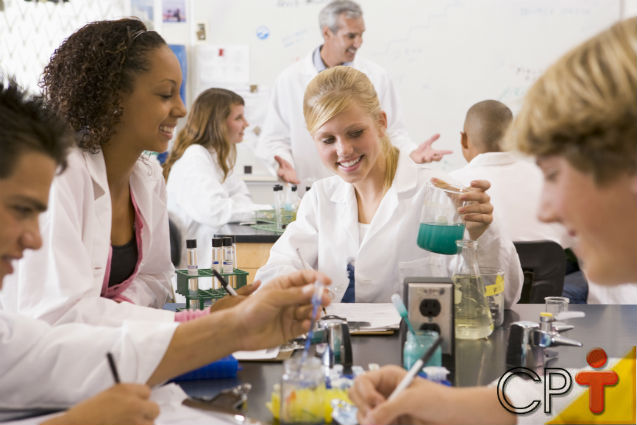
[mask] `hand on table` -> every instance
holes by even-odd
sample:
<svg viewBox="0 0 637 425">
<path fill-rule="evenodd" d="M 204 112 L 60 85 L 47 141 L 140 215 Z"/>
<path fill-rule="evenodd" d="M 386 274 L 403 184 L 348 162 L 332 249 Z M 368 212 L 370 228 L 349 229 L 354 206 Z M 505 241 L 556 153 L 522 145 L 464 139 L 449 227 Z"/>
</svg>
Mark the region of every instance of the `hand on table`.
<svg viewBox="0 0 637 425">
<path fill-rule="evenodd" d="M 56 425 L 60 424 L 69 425 L 107 425 L 116 424 L 149 425 L 154 423 L 154 419 L 159 415 L 159 408 L 157 404 L 149 400 L 151 390 L 149 386 L 140 384 L 127 384 L 117 384 L 93 397 L 71 408 L 63 414 L 50 419 L 41 425 Z"/>
<path fill-rule="evenodd" d="M 349 397 L 358 409 L 357 419 L 361 425 L 371 424 L 376 425 L 393 424 L 434 424 L 444 422 L 444 410 L 455 407 L 443 405 L 444 399 L 443 394 L 447 391 L 447 387 L 416 377 L 409 386 L 391 401 L 387 400 L 395 388 L 407 373 L 402 367 L 390 365 L 364 374 L 357 377 L 349 391 Z"/>
</svg>

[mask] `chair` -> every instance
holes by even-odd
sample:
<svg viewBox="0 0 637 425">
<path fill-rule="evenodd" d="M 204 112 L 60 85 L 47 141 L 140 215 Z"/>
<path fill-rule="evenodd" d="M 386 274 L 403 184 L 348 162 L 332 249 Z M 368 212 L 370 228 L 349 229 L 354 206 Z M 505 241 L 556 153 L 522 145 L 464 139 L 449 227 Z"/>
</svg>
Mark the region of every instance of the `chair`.
<svg viewBox="0 0 637 425">
<path fill-rule="evenodd" d="M 561 296 L 563 289 L 566 265 L 566 256 L 564 250 L 558 243 L 546 240 L 540 241 L 520 241 L 514 242 L 515 247 L 519 256 L 524 276 L 524 281 L 520 298 L 519 303 L 544 303 L 544 297 L 549 296 Z"/>
<path fill-rule="evenodd" d="M 181 244 L 182 244 L 180 231 L 177 225 L 169 218 L 169 231 L 170 243 L 171 261 L 175 267 L 179 267 L 180 263 L 181 255 Z"/>
</svg>

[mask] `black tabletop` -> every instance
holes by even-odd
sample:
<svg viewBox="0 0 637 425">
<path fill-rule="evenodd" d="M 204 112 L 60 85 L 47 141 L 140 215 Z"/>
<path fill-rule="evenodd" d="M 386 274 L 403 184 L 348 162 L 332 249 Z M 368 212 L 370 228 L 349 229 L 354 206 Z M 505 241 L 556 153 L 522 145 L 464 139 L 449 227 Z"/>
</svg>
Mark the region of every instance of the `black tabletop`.
<svg viewBox="0 0 637 425">
<path fill-rule="evenodd" d="M 274 243 L 279 238 L 278 234 L 264 230 L 254 229 L 250 225 L 230 224 L 226 224 L 215 233 L 221 234 L 234 235 L 236 243 Z"/>
<path fill-rule="evenodd" d="M 594 347 L 603 347 L 609 357 L 623 357 L 635 344 L 635 339 L 637 320 L 637 305 L 571 305 L 569 309 L 573 311 L 585 311 L 586 317 L 568 321 L 576 327 L 563 335 L 582 342 L 583 347 L 555 347 L 560 356 L 550 366 L 566 368 L 580 368 L 586 366 L 586 354 Z M 529 320 L 538 321 L 539 313 L 544 310 L 544 305 L 534 304 L 525 305 L 515 305 L 513 309 L 505 312 L 505 321 L 502 327 L 496 328 L 489 338 L 475 341 L 461 340 L 456 341 L 455 374 L 454 386 L 486 385 L 499 378 L 508 369 L 505 362 L 509 323 L 520 320 Z M 264 403 L 270 399 L 273 385 L 280 381 L 283 370 L 282 363 L 250 362 L 242 362 L 236 379 L 181 382 L 185 391 L 191 395 L 202 396 L 212 396 L 222 389 L 236 385 L 242 382 L 250 382 L 253 387 L 250 393 L 247 408 L 247 415 L 265 422 L 272 422 L 272 417 Z M 401 363 L 401 336 L 397 333 L 389 336 L 352 336 L 354 362 L 366 369 L 370 363 L 376 363 L 380 365 Z"/>
</svg>

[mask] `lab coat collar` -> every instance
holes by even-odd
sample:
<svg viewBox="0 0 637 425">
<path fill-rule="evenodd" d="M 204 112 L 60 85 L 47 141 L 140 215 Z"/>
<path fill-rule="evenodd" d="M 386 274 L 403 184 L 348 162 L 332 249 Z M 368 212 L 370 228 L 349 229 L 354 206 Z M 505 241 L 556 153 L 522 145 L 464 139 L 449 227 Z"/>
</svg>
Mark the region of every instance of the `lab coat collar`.
<svg viewBox="0 0 637 425">
<path fill-rule="evenodd" d="M 108 193 L 110 199 L 110 193 L 108 187 L 104 157 L 102 151 L 91 153 L 86 151 L 82 151 L 82 155 L 84 159 L 87 169 L 90 175 L 93 187 L 94 201 Z"/>
<path fill-rule="evenodd" d="M 507 152 L 487 152 L 478 155 L 472 159 L 470 163 L 466 166 L 471 167 L 490 166 L 497 165 L 506 165 L 514 163 L 517 159 L 513 153 Z"/>
<path fill-rule="evenodd" d="M 311 79 L 319 73 L 314 63 L 314 55 L 316 50 L 321 48 L 319 47 L 314 49 L 305 56 L 302 61 L 302 68 L 305 75 Z M 365 66 L 361 66 L 361 62 L 357 60 L 357 55 L 354 60 L 354 61 L 342 64 L 345 66 L 351 66 L 362 72 L 367 74 L 368 72 Z"/>
</svg>

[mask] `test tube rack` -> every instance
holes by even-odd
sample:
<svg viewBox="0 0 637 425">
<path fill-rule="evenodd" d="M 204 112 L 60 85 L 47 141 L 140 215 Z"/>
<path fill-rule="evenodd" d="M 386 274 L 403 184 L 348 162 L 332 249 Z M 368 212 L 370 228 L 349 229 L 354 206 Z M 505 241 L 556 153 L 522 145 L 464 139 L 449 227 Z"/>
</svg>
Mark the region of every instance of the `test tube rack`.
<svg viewBox="0 0 637 425">
<path fill-rule="evenodd" d="M 190 309 L 190 301 L 194 299 L 199 300 L 199 308 L 203 310 L 207 301 L 213 303 L 217 300 L 227 295 L 227 293 L 223 287 L 216 289 L 199 289 L 196 297 L 192 297 L 189 292 L 188 280 L 194 278 L 205 278 L 214 279 L 211 269 L 198 269 L 198 275 L 189 274 L 188 270 L 176 270 L 177 276 L 177 293 L 186 297 L 186 309 Z M 246 285 L 247 281 L 248 272 L 238 269 L 234 269 L 233 273 L 219 273 L 227 280 L 230 285 L 234 279 L 235 285 L 232 287 L 236 289 Z"/>
</svg>

